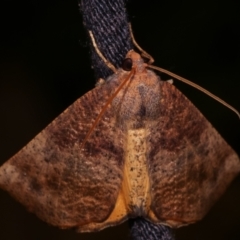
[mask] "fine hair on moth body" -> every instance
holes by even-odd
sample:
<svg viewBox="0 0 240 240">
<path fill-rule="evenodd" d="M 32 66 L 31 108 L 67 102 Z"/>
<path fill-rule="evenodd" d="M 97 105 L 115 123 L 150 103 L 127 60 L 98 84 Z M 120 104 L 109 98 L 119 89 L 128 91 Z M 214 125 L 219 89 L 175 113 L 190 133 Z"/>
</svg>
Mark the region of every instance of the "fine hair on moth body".
<svg viewBox="0 0 240 240">
<path fill-rule="evenodd" d="M 136 41 L 133 34 L 132 27 L 131 23 L 129 23 L 129 27 L 132 40 L 135 47 L 140 51 L 142 56 L 147 58 L 149 59 L 148 66 L 146 66 L 150 68 L 166 74 L 170 76 L 195 88 L 209 96 L 222 104 L 231 110 L 236 113 L 240 120 L 240 113 L 233 107 L 217 96 L 213 94 L 207 90 L 200 86 L 187 79 L 182 77 L 167 70 L 162 68 L 151 65 L 154 61 L 153 57 L 141 48 L 137 42 Z"/>
<path fill-rule="evenodd" d="M 139 45 L 135 39 L 133 33 L 131 23 L 129 23 L 129 27 L 131 38 L 135 47 L 140 51 L 142 57 L 148 59 L 148 63 L 146 65 L 147 68 L 153 69 L 166 74 L 170 76 L 195 88 L 209 96 L 236 113 L 240 120 L 240 113 L 233 107 L 217 96 L 213 94 L 199 85 L 189 80 L 171 72 L 165 69 L 152 65 L 150 65 L 154 62 L 154 58 L 139 46 Z M 99 49 L 97 45 L 94 37 L 92 32 L 90 30 L 89 33 L 93 46 L 99 56 L 103 61 L 114 73 L 117 71 L 114 65 L 107 60 L 103 55 Z M 108 101 L 96 120 L 93 127 L 90 130 L 86 138 L 85 139 L 84 143 L 91 133 L 102 115 L 103 115 L 104 111 L 107 107 L 108 103 L 109 105 L 113 99 L 117 94 L 120 90 L 131 77 L 133 74 L 133 72 L 130 72 L 129 76 L 119 87 L 114 95 L 110 97 L 109 101 Z M 167 81 L 170 83 L 174 83 L 172 79 L 171 79 Z M 101 79 L 96 83 L 100 82 L 102 83 L 103 79 Z"/>
</svg>

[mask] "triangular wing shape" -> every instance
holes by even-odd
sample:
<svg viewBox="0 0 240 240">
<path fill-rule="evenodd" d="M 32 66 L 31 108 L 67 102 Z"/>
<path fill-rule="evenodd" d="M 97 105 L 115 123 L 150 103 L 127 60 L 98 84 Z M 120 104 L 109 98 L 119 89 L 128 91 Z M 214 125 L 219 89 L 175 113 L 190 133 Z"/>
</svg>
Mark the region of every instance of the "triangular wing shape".
<svg viewBox="0 0 240 240">
<path fill-rule="evenodd" d="M 115 126 L 115 119 L 112 112 L 108 108 L 90 136 L 82 148 L 81 145 L 87 133 L 111 94 L 117 86 L 115 82 L 111 80 L 111 83 L 100 86 L 89 92 L 75 102 L 40 133 L 19 152 L 3 165 L 0 169 L 0 187 L 7 191 L 32 212 L 45 221 L 51 224 L 63 228 L 78 227 L 80 231 L 82 226 L 84 226 L 84 231 L 99 229 L 93 223 L 103 223 L 108 217 L 114 208 L 122 180 L 123 158 L 123 150 L 122 141 L 116 141 L 122 139 L 122 134 Z M 99 226 L 100 229 L 105 226 Z"/>
<path fill-rule="evenodd" d="M 177 227 L 194 222 L 202 218 L 225 190 L 232 180 L 240 172 L 240 164 L 238 156 L 189 100 L 170 83 L 161 81 L 152 71 L 146 70 L 143 61 L 137 53 L 130 51 L 128 57 L 132 58 L 134 71 L 129 72 L 119 69 L 116 74 L 109 77 L 106 83 L 89 92 L 79 99 L 39 134 L 25 147 L 0 168 L 0 187 L 10 192 L 13 196 L 41 218 L 50 224 L 64 228 L 77 227 L 79 231 L 86 231 L 99 230 L 110 225 L 120 223 L 128 217 L 144 216 L 155 222 L 167 224 L 173 227 Z M 98 123 L 94 126 L 95 119 L 99 119 Z M 104 114 L 99 115 L 102 110 Z"/>
<path fill-rule="evenodd" d="M 201 219 L 215 202 L 222 194 L 235 176 L 240 172 L 240 163 L 239 158 L 231 148 L 204 117 L 188 99 L 171 84 L 167 82 L 161 82 L 160 116 L 156 124 L 149 127 L 149 133 L 148 137 L 149 147 L 148 157 L 151 186 L 151 197 L 152 199 L 151 208 L 159 221 L 176 227 L 194 222 Z"/>
</svg>

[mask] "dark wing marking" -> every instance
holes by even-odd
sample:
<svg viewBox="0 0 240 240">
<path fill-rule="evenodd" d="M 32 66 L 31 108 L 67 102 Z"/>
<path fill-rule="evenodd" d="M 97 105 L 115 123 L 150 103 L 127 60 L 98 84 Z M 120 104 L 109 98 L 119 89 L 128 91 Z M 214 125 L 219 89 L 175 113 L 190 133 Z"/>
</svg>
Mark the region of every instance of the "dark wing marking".
<svg viewBox="0 0 240 240">
<path fill-rule="evenodd" d="M 151 208 L 160 221 L 168 223 L 173 226 L 178 226 L 196 221 L 202 218 L 219 197 L 220 197 L 232 180 L 240 172 L 240 164 L 238 156 L 189 100 L 172 85 L 166 82 L 161 82 L 160 116 L 157 122 L 149 128 L 150 133 L 148 138 L 149 144 L 148 160 L 149 162 L 150 179 L 152 184 L 151 194 L 152 200 Z"/>
<path fill-rule="evenodd" d="M 89 92 L 75 102 L 50 124 L 19 152 L 3 165 L 0 169 L 0 187 L 9 192 L 20 202 L 39 217 L 50 224 L 64 228 L 78 226 L 80 231 L 82 225 L 97 223 L 102 222 L 107 218 L 113 209 L 115 204 L 122 180 L 123 162 L 123 150 L 122 141 L 117 141 L 123 137 L 121 132 L 115 127 L 115 117 L 109 107 L 85 144 L 81 150 L 81 143 L 109 97 L 115 91 L 117 84 L 113 80 L 107 84 L 100 86 Z"/>
</svg>

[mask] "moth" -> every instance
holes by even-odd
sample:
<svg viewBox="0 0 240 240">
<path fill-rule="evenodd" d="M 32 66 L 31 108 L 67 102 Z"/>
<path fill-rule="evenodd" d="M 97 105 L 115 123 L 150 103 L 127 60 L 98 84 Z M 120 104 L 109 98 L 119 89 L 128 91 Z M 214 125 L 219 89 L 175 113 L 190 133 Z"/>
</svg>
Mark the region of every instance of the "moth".
<svg viewBox="0 0 240 240">
<path fill-rule="evenodd" d="M 190 101 L 169 82 L 164 82 L 150 69 L 139 54 L 132 50 L 126 56 L 122 67 L 95 88 L 80 98 L 68 108 L 13 157 L 0 167 L 0 187 L 8 192 L 16 199 L 43 220 L 52 225 L 62 228 L 70 228 L 75 227 L 79 232 L 100 230 L 106 227 L 118 224 L 129 218 L 140 216 L 155 223 L 163 224 L 173 227 L 178 227 L 196 222 L 204 217 L 211 207 L 223 193 L 240 170 L 240 164 L 238 156 Z"/>
</svg>

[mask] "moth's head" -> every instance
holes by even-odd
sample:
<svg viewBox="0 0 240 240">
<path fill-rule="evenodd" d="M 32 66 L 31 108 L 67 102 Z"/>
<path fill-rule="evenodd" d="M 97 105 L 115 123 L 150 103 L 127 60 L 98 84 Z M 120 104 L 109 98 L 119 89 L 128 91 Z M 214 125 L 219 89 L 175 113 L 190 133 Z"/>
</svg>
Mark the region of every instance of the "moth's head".
<svg viewBox="0 0 240 240">
<path fill-rule="evenodd" d="M 140 55 L 141 54 L 139 54 L 133 50 L 131 50 L 127 53 L 126 57 L 123 61 L 122 65 L 122 69 L 126 71 L 131 71 L 133 67 L 134 69 L 135 67 L 136 71 L 143 71 L 145 69 L 146 65 L 144 62 L 144 61 Z"/>
</svg>

